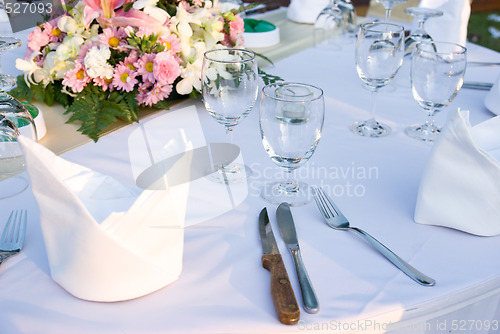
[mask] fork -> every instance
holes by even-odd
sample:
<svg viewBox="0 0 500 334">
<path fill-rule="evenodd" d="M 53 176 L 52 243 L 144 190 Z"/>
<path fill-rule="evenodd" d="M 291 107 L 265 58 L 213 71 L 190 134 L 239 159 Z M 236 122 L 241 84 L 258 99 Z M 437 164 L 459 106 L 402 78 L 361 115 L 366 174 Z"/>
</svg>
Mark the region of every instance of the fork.
<svg viewBox="0 0 500 334">
<path fill-rule="evenodd" d="M 422 273 L 395 254 L 388 248 L 376 239 L 366 232 L 359 228 L 350 226 L 350 223 L 331 199 L 321 188 L 315 188 L 314 186 L 313 191 L 315 201 L 321 213 L 328 225 L 334 229 L 343 230 L 352 230 L 357 232 L 362 236 L 383 255 L 405 274 L 418 283 L 425 286 L 431 286 L 435 285 L 435 280 Z"/>
<path fill-rule="evenodd" d="M 5 227 L 0 238 L 0 264 L 7 258 L 16 254 L 20 251 L 23 245 L 25 236 L 27 221 L 27 210 L 21 210 L 19 211 L 12 211 L 9 217 Z"/>
</svg>

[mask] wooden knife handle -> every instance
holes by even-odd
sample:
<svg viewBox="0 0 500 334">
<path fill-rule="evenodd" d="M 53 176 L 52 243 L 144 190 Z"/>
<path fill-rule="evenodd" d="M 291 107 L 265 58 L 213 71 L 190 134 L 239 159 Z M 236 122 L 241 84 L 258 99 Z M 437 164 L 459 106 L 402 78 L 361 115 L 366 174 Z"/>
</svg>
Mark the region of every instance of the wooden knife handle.
<svg viewBox="0 0 500 334">
<path fill-rule="evenodd" d="M 280 322 L 287 325 L 292 325 L 298 323 L 300 316 L 300 310 L 291 284 L 287 272 L 280 254 L 266 254 L 262 256 L 262 264 L 271 274 L 271 293 L 275 308 Z"/>
</svg>

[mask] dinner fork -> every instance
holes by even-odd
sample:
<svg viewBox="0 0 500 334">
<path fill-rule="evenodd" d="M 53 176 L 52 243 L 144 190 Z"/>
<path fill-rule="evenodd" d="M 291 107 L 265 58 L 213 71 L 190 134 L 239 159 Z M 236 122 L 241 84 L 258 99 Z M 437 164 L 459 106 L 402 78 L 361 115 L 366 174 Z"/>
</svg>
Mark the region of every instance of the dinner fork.
<svg viewBox="0 0 500 334">
<path fill-rule="evenodd" d="M 357 232 L 362 236 L 383 255 L 408 276 L 419 284 L 426 286 L 431 286 L 435 285 L 435 280 L 422 273 L 402 259 L 376 239 L 362 229 L 355 227 L 351 227 L 349 222 L 347 219 L 329 196 L 320 188 L 313 188 L 314 199 L 322 215 L 330 227 L 340 230 L 352 230 Z"/>
<path fill-rule="evenodd" d="M 27 221 L 27 212 L 28 211 L 24 210 L 12 211 L 9 217 L 5 227 L 0 238 L 0 264 L 6 259 L 11 256 L 17 254 L 21 249 L 23 245 L 25 236 Z"/>
</svg>

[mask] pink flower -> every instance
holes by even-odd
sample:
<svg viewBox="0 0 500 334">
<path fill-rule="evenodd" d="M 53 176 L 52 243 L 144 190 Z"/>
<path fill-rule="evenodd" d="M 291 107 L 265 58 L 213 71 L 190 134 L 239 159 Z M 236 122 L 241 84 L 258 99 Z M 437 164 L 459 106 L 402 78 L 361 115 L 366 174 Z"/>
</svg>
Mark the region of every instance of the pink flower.
<svg viewBox="0 0 500 334">
<path fill-rule="evenodd" d="M 180 76 L 181 72 L 181 68 L 172 53 L 163 51 L 157 54 L 154 60 L 153 73 L 157 81 L 160 85 L 173 84 L 176 78 Z"/>
<path fill-rule="evenodd" d="M 95 77 L 97 78 L 93 78 L 93 80 L 94 84 L 102 88 L 104 92 L 108 90 L 113 92 L 114 88 L 112 84 L 112 79 L 109 79 L 101 77 Z"/>
<path fill-rule="evenodd" d="M 38 26 L 28 35 L 28 42 L 27 46 L 34 52 L 38 52 L 50 42 L 50 37 L 51 37 L 46 30 L 42 30 L 42 28 Z"/>
<path fill-rule="evenodd" d="M 126 36 L 124 31 L 121 27 L 120 29 L 116 27 L 110 27 L 112 28 L 108 28 L 104 29 L 102 33 L 98 35 L 98 38 L 101 43 L 110 47 L 111 48 L 117 48 L 120 46 L 126 45 L 127 44 L 125 40 L 122 39 Z"/>
<path fill-rule="evenodd" d="M 243 44 L 242 37 L 242 35 L 244 31 L 244 21 L 241 17 L 236 15 L 234 20 L 229 22 L 229 29 L 230 27 L 229 37 L 230 41 L 236 46 Z"/>
<path fill-rule="evenodd" d="M 94 46 L 98 46 L 96 42 L 90 42 L 92 43 L 85 44 L 81 46 L 79 53 L 76 59 L 76 61 L 78 61 L 82 63 L 84 63 L 84 59 L 88 51 L 94 47 Z"/>
<path fill-rule="evenodd" d="M 139 58 L 139 54 L 137 50 L 132 50 L 126 58 L 118 64 L 127 66 L 132 70 L 136 70 L 136 68 L 135 63 L 137 62 Z"/>
<path fill-rule="evenodd" d="M 137 62 L 133 65 L 137 68 L 137 74 L 142 76 L 144 82 L 148 81 L 154 84 L 155 80 L 154 73 L 153 74 L 154 69 L 154 65 L 155 55 L 153 54 L 144 54 L 143 56 L 139 58 Z"/>
<path fill-rule="evenodd" d="M 167 85 L 153 84 L 155 85 L 147 84 L 142 84 L 139 88 L 139 93 L 137 97 L 138 104 L 143 104 L 147 106 L 151 106 L 167 98 L 170 94 L 173 88 L 173 85 Z"/>
<path fill-rule="evenodd" d="M 165 46 L 165 51 L 170 51 L 173 53 L 180 53 L 181 51 L 181 44 L 179 38 L 174 34 L 170 34 L 167 36 L 159 36 L 158 42 Z"/>
<path fill-rule="evenodd" d="M 65 73 L 63 79 L 62 84 L 65 86 L 70 87 L 73 91 L 77 93 L 81 92 L 86 85 L 92 80 L 85 72 L 84 65 L 77 61 L 75 63 L 75 68 Z"/>
<path fill-rule="evenodd" d="M 133 90 L 135 85 L 139 82 L 136 78 L 136 74 L 126 65 L 117 65 L 114 74 L 112 84 L 113 82 L 113 86 L 119 90 L 123 90 L 129 92 Z"/>
</svg>

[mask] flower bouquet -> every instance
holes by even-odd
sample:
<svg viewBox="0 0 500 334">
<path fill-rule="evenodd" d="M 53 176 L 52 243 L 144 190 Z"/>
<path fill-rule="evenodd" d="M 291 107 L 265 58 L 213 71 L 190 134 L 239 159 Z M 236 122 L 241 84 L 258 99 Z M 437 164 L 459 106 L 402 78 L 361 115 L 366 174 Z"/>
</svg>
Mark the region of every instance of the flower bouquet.
<svg viewBox="0 0 500 334">
<path fill-rule="evenodd" d="M 120 119 L 132 122 L 138 119 L 137 112 L 140 107 L 168 109 L 170 100 L 184 96 L 196 97 L 201 88 L 201 69 L 204 52 L 211 49 L 229 47 L 242 47 L 243 20 L 238 14 L 243 8 L 223 12 L 217 2 L 194 0 L 85 0 L 72 5 L 64 4 L 57 16 L 36 27 L 29 35 L 25 58 L 16 60 L 16 67 L 25 73 L 17 79 L 17 87 L 10 91 L 13 96 L 30 100 L 34 98 L 49 105 L 57 102 L 63 105 L 70 116 L 68 122 L 82 122 L 79 131 L 96 141 L 104 128 Z"/>
</svg>

